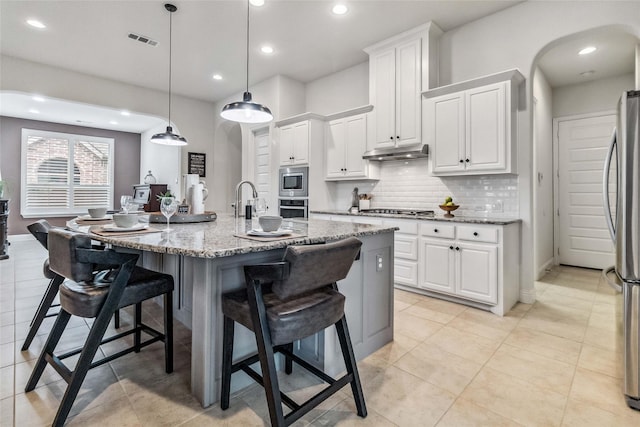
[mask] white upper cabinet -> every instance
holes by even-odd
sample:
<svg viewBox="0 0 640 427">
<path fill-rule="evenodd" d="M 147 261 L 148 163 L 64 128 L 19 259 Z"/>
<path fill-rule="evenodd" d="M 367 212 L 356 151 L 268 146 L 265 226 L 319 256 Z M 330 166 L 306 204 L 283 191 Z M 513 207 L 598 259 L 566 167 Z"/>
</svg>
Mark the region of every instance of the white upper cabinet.
<svg viewBox="0 0 640 427">
<path fill-rule="evenodd" d="M 376 166 L 370 166 L 369 162 L 361 157 L 367 148 L 367 114 L 359 114 L 353 116 L 345 117 L 329 121 L 327 124 L 327 132 L 325 133 L 326 159 L 326 180 L 340 180 L 362 178 L 370 178 L 370 171 L 377 170 Z M 374 178 L 377 178 L 374 173 Z"/>
<path fill-rule="evenodd" d="M 309 142 L 310 138 L 309 129 L 309 120 L 291 124 L 280 128 L 280 148 L 279 153 L 280 165 L 297 165 L 309 163 Z"/>
<path fill-rule="evenodd" d="M 443 87 L 425 92 L 425 118 L 427 133 L 425 140 L 431 146 L 432 170 L 433 175 L 456 175 L 517 173 L 517 106 L 518 84 L 524 79 L 516 69 L 507 72 L 479 79 Z"/>
<path fill-rule="evenodd" d="M 435 81 L 435 72 L 432 76 L 430 71 L 435 65 L 434 47 L 436 37 L 442 33 L 432 22 L 422 26 L 381 42 L 364 50 L 370 55 L 369 91 L 370 101 L 374 108 L 370 115 L 368 149 L 415 145 L 422 142 L 422 130 L 421 92 Z"/>
</svg>

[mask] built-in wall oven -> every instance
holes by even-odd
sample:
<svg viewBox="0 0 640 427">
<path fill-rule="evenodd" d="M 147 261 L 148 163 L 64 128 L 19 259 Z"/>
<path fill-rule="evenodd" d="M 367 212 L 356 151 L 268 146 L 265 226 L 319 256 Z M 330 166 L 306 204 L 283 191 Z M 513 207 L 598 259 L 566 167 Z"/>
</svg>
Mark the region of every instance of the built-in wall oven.
<svg viewBox="0 0 640 427">
<path fill-rule="evenodd" d="M 308 167 L 287 167 L 283 168 L 280 168 L 279 175 L 279 198 L 289 198 L 308 197 Z"/>
<path fill-rule="evenodd" d="M 308 198 L 300 198 L 298 199 L 279 199 L 279 214 L 284 218 L 308 218 Z"/>
</svg>

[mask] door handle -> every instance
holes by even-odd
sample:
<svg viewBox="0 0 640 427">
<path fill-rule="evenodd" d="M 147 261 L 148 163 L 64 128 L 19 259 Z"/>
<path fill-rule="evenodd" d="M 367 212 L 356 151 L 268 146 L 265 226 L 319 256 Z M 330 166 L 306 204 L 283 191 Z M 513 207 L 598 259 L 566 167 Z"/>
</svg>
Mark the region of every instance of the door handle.
<svg viewBox="0 0 640 427">
<path fill-rule="evenodd" d="M 614 243 L 616 239 L 616 233 L 612 218 L 609 196 L 609 180 L 610 168 L 613 155 L 613 151 L 617 143 L 616 129 L 614 129 L 608 151 L 605 160 L 603 175 L 603 205 L 606 221 L 611 238 Z M 617 178 L 616 180 L 616 198 L 618 197 Z"/>
</svg>

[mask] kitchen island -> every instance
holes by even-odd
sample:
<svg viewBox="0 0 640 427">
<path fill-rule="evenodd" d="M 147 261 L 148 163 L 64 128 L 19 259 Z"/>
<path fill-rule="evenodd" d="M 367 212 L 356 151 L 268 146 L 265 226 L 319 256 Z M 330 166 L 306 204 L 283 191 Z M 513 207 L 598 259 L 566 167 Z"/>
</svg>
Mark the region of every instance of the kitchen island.
<svg viewBox="0 0 640 427">
<path fill-rule="evenodd" d="M 172 274 L 175 280 L 174 307 L 176 318 L 192 330 L 191 385 L 193 394 L 205 408 L 219 399 L 222 349 L 222 326 L 221 293 L 245 286 L 243 268 L 245 264 L 279 261 L 289 244 L 317 244 L 353 236 L 363 241 L 361 252 L 347 277 L 338 283 L 339 290 L 346 296 L 345 310 L 356 357 L 362 359 L 393 339 L 393 275 L 394 227 L 387 227 L 319 220 L 285 220 L 281 228 L 293 230 L 291 236 L 282 240 L 258 241 L 239 237 L 257 224 L 227 215 L 220 215 L 215 222 L 188 224 L 171 224 L 172 231 L 125 236 L 103 236 L 92 234 L 92 238 L 110 244 L 117 250 L 140 253 L 140 262 L 144 267 Z M 295 343 L 295 351 L 309 361 L 332 375 L 342 371 L 344 367 L 334 327 Z M 234 359 L 255 352 L 255 336 L 238 324 L 234 348 Z M 242 375 L 232 378 L 232 391 L 250 384 L 250 380 Z M 68 226 L 90 233 L 90 227 L 78 225 L 72 221 Z M 154 228 L 163 229 L 165 224 L 150 224 Z"/>
</svg>

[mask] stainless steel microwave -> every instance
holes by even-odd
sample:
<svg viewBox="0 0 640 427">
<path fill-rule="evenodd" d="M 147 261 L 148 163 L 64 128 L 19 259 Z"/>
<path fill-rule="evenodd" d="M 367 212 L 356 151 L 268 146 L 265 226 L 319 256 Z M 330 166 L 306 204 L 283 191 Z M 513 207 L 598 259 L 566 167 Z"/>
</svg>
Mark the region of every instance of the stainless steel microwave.
<svg viewBox="0 0 640 427">
<path fill-rule="evenodd" d="M 291 168 L 280 168 L 279 175 L 279 197 L 308 197 L 308 167 L 293 167 Z"/>
</svg>

